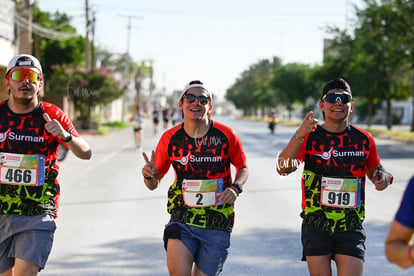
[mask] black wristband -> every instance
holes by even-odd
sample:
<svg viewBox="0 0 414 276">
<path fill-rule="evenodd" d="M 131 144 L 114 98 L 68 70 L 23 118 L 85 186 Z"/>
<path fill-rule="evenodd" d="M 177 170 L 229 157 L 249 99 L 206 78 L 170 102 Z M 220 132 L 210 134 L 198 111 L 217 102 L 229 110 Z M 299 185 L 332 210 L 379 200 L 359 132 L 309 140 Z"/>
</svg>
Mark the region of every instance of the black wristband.
<svg viewBox="0 0 414 276">
<path fill-rule="evenodd" d="M 70 142 L 72 140 L 73 136 L 74 135 L 70 132 L 66 130 L 66 132 L 70 134 L 70 137 L 66 139 L 64 139 L 62 138 L 61 140 L 66 143 Z"/>
<path fill-rule="evenodd" d="M 236 191 L 238 195 L 243 192 L 242 185 L 239 183 L 234 183 L 229 187 Z"/>
</svg>

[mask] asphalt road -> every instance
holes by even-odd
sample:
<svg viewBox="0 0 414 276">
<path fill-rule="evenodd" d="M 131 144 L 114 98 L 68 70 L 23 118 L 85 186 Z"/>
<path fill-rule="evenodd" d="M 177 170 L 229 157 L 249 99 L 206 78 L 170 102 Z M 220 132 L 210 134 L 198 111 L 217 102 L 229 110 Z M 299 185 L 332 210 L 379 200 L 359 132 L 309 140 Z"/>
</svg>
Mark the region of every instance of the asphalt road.
<svg viewBox="0 0 414 276">
<path fill-rule="evenodd" d="M 105 136 L 85 136 L 93 149 L 93 156 L 91 161 L 78 160 L 70 152 L 61 165 L 60 181 L 62 194 L 54 246 L 46 268 L 40 275 L 78 276 L 141 275 L 155 276 L 168 275 L 162 241 L 163 228 L 168 219 L 166 208 L 166 198 L 167 190 L 173 179 L 173 173 L 171 168 L 158 190 L 150 191 L 144 186 L 141 173 L 144 160 L 134 147 L 131 128 L 113 132 Z M 229 256 L 224 267 L 223 276 L 253 275 L 308 275 L 305 261 L 301 262 L 300 226 L 301 220 L 299 216 L 301 202 L 300 171 L 284 178 L 275 172 L 275 162 L 277 154 L 287 143 L 295 129 L 278 125 L 275 134 L 271 135 L 265 123 L 237 120 L 223 117 L 216 119 L 235 128 L 241 138 L 248 160 L 250 176 L 243 193 L 236 202 L 236 219 Z M 395 183 L 382 193 L 374 190 L 373 185 L 367 185 L 367 206 L 365 226 L 367 234 L 367 247 L 365 271 L 364 275 L 413 275 L 414 269 L 403 270 L 388 262 L 384 255 L 384 241 L 391 221 L 395 213 L 408 180 L 413 175 L 414 155 L 414 145 L 376 139 L 383 165 L 395 175 Z M 149 120 L 144 133 L 144 151 L 148 153 L 154 148 L 161 132 L 153 136 Z"/>
</svg>

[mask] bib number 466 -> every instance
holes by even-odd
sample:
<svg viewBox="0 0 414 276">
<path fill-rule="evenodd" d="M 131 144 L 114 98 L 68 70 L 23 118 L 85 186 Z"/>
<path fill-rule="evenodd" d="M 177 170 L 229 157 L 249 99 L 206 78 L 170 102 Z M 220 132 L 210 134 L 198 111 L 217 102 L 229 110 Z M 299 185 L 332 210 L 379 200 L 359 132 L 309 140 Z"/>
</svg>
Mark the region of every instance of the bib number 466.
<svg viewBox="0 0 414 276">
<path fill-rule="evenodd" d="M 36 173 L 36 170 L 25 169 L 15 168 L 8 168 L 4 167 L 2 168 L 1 169 L 1 181 L 4 182 L 13 183 L 18 184 L 31 185 L 36 183 L 36 178 L 34 177 Z"/>
</svg>

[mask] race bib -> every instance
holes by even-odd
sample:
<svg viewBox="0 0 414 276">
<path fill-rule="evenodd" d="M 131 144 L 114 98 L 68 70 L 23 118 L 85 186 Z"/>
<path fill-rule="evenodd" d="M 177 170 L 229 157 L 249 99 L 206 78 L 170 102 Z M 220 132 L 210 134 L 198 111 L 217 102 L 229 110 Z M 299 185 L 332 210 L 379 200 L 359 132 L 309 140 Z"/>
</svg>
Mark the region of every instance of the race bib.
<svg viewBox="0 0 414 276">
<path fill-rule="evenodd" d="M 40 186 L 44 186 L 45 176 L 45 155 L 29 155 L 8 153 L 0 152 L 0 184 L 23 185 Z"/>
<path fill-rule="evenodd" d="M 321 205 L 329 206 L 333 207 L 352 208 L 360 208 L 361 184 L 361 179 L 339 178 L 334 178 L 322 177 L 321 188 Z"/>
<path fill-rule="evenodd" d="M 217 194 L 223 192 L 223 179 L 219 179 L 196 180 L 192 179 L 184 179 L 182 185 L 182 190 L 183 194 L 184 202 L 187 206 L 194 207 L 201 207 L 221 205 L 224 204 L 218 200 L 218 196 Z"/>
</svg>

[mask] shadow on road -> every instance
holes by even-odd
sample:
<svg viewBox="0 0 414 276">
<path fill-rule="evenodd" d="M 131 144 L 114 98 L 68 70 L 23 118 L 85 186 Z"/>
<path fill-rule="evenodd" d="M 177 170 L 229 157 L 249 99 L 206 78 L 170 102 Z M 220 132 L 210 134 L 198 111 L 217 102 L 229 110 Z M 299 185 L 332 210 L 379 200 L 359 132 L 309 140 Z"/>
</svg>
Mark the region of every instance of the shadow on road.
<svg viewBox="0 0 414 276">
<path fill-rule="evenodd" d="M 71 255 L 66 256 L 60 261 L 55 261 L 47 266 L 46 270 L 49 275 L 70 276 L 68 275 L 87 276 L 138 275 L 159 276 L 168 275 L 165 262 L 165 255 L 162 243 L 161 240 L 143 239 L 121 240 L 114 242 L 103 244 L 96 248 L 91 249 L 91 251 L 96 251 L 96 253 L 89 252 L 85 254 L 81 252 L 75 252 Z M 53 271 L 59 271 L 58 275 Z"/>
<path fill-rule="evenodd" d="M 233 234 L 230 253 L 221 276 L 265 275 L 273 276 L 278 275 L 308 275 L 306 262 L 300 261 L 301 255 L 300 236 L 299 232 L 283 229 L 268 229 L 252 228 L 247 233 Z M 46 270 L 53 275 L 53 269 L 66 272 L 60 276 L 73 275 L 85 276 L 134 275 L 143 275 L 154 276 L 168 275 L 166 267 L 165 254 L 162 242 L 162 237 L 158 240 L 141 238 L 137 239 L 126 239 L 104 244 L 92 250 L 96 250 L 96 254 L 90 253 L 74 252 L 73 255 L 67 256 L 62 260 L 49 265 Z M 367 234 L 367 249 L 365 269 L 364 275 L 413 275 L 414 269 L 403 270 L 388 262 L 384 255 L 384 242 L 388 229 L 389 224 L 381 224 L 365 223 Z"/>
<path fill-rule="evenodd" d="M 402 143 L 393 143 L 387 144 L 377 145 L 377 150 L 382 160 L 383 159 L 393 159 L 410 158 L 414 158 L 414 144 L 412 143 L 404 143 L 400 142 Z"/>
</svg>

